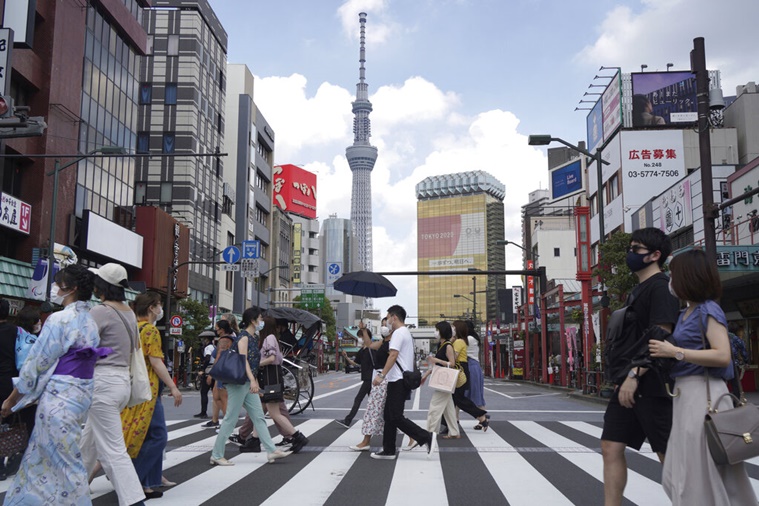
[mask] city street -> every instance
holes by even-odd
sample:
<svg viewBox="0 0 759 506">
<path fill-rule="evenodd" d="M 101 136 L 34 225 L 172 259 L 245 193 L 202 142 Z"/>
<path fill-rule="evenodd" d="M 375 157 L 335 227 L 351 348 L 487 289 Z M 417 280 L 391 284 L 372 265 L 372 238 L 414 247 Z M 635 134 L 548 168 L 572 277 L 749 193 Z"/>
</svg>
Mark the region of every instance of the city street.
<svg viewBox="0 0 759 506">
<path fill-rule="evenodd" d="M 169 440 L 163 474 L 178 486 L 166 490 L 161 505 L 276 504 L 320 505 L 445 504 L 509 504 L 513 505 L 556 504 L 602 505 L 603 501 L 602 466 L 599 441 L 604 405 L 569 397 L 566 392 L 514 382 L 486 380 L 486 397 L 492 424 L 487 432 L 473 430 L 474 420 L 462 413 L 463 433 L 461 440 L 438 440 L 438 445 L 429 458 L 423 446 L 410 452 L 400 451 L 396 461 L 376 461 L 366 452 L 353 452 L 347 447 L 361 441 L 361 411 L 348 431 L 332 420 L 346 415 L 361 382 L 358 374 L 332 373 L 315 377 L 314 408 L 292 418 L 295 424 L 312 442 L 298 454 L 268 466 L 264 453 L 238 453 L 237 446 L 228 443 L 226 457 L 235 461 L 235 467 L 210 467 L 209 458 L 216 431 L 200 427 L 204 421 L 191 418 L 199 409 L 199 391 L 185 391 L 183 406 L 174 409 L 170 397 L 163 397 L 169 428 Z M 645 445 L 641 452 L 627 452 L 629 475 L 625 504 L 656 505 L 669 503 L 659 484 L 661 467 L 651 449 Z M 422 386 L 407 404 L 407 416 L 424 427 L 431 390 Z M 114 489 L 103 475 L 91 484 L 95 505 L 117 505 Z M 750 474 L 759 485 L 759 466 L 751 465 Z M 11 480 L 0 482 L 0 492 L 5 492 Z M 373 450 L 380 448 L 380 438 L 372 439 Z M 406 445 L 407 437 L 398 436 L 398 445 Z"/>
</svg>

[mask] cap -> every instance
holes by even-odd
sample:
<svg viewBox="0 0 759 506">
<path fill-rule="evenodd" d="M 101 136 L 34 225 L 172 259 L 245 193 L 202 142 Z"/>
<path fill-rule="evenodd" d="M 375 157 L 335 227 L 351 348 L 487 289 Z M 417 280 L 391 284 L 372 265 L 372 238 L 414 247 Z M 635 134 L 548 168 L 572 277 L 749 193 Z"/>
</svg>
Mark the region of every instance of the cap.
<svg viewBox="0 0 759 506">
<path fill-rule="evenodd" d="M 102 279 L 110 284 L 117 286 L 121 286 L 125 288 L 129 288 L 127 272 L 122 265 L 114 263 L 108 263 L 98 268 L 90 268 L 89 270 Z"/>
</svg>

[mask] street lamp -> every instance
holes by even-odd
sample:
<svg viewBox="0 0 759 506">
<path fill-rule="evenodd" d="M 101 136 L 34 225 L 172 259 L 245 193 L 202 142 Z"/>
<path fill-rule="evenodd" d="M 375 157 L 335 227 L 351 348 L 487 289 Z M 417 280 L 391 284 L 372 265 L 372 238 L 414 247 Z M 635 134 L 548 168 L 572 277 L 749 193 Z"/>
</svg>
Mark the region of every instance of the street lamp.
<svg viewBox="0 0 759 506">
<path fill-rule="evenodd" d="M 453 294 L 454 299 L 455 298 L 463 298 L 468 301 L 472 302 L 472 307 L 473 319 L 475 324 L 475 328 L 476 328 L 477 320 L 477 309 L 476 294 L 473 294 L 473 299 L 470 298 L 460 294 Z M 473 281 L 477 278 L 473 277 Z"/>
<path fill-rule="evenodd" d="M 46 302 L 51 303 L 50 292 L 51 288 L 53 267 L 55 263 L 54 251 L 57 211 L 57 205 L 59 178 L 59 173 L 85 159 L 98 157 L 104 155 L 124 155 L 128 153 L 125 148 L 118 146 L 104 146 L 89 152 L 62 166 L 58 158 L 55 159 L 54 169 L 46 174 L 48 176 L 53 175 L 53 190 L 49 239 L 48 254 L 48 262 L 46 292 Z"/>
<path fill-rule="evenodd" d="M 533 260 L 539 258 L 539 254 L 528 249 L 519 244 L 512 241 L 506 240 L 497 240 L 495 244 L 504 246 L 509 245 L 513 245 L 523 250 L 527 255 L 529 260 Z"/>
</svg>

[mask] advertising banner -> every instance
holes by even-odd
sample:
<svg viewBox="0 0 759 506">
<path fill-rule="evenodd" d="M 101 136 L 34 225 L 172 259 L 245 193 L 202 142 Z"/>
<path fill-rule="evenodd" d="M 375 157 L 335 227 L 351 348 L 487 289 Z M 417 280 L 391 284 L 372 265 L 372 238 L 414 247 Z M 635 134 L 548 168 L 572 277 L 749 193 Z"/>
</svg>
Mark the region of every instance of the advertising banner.
<svg viewBox="0 0 759 506">
<path fill-rule="evenodd" d="M 685 160 L 683 134 L 679 129 L 670 131 L 626 131 L 622 133 L 621 147 L 624 206 L 636 210 L 652 198 L 658 196 L 663 189 L 672 186 L 685 176 Z"/>
<path fill-rule="evenodd" d="M 468 257 L 472 255 L 485 254 L 485 217 L 483 212 L 475 213 L 424 218 L 419 220 L 418 231 L 418 258 L 435 258 L 460 256 L 464 258 L 450 260 L 459 260 L 464 263 L 456 264 L 460 266 L 473 265 L 474 259 L 469 263 Z M 448 263 L 437 260 L 430 260 L 429 267 L 452 267 Z"/>
<path fill-rule="evenodd" d="M 632 127 L 664 127 L 674 124 L 680 125 L 697 122 L 697 107 L 696 82 L 694 74 L 689 71 L 679 71 L 675 72 L 657 72 L 635 73 L 631 74 L 633 99 L 632 114 Z"/>
<path fill-rule="evenodd" d="M 31 205 L 5 193 L 0 193 L 0 225 L 7 227 L 22 233 L 29 234 L 30 230 Z"/>
<path fill-rule="evenodd" d="M 621 90 L 621 75 L 619 70 L 612 79 L 602 96 L 603 110 L 603 130 L 604 140 L 610 139 L 615 133 L 622 123 Z"/>
<path fill-rule="evenodd" d="M 659 228 L 667 234 L 670 234 L 682 228 L 692 225 L 693 221 L 692 212 L 691 189 L 689 180 L 685 180 L 677 184 L 667 192 L 661 195 L 659 199 L 660 211 L 660 217 Z"/>
<path fill-rule="evenodd" d="M 603 100 L 599 99 L 591 110 L 586 119 L 587 133 L 587 148 L 589 152 L 593 153 L 596 149 L 603 141 Z"/>
<path fill-rule="evenodd" d="M 574 161 L 559 167 L 550 171 L 550 178 L 549 182 L 552 200 L 557 200 L 579 192 L 584 192 L 581 161 L 578 159 Z"/>
<path fill-rule="evenodd" d="M 516 321 L 519 312 L 519 308 L 523 305 L 523 287 L 519 286 L 512 286 L 512 298 L 514 321 Z"/>
<path fill-rule="evenodd" d="M 293 262 L 293 267 L 292 284 L 301 284 L 302 260 L 301 256 L 302 244 L 302 223 L 293 223 L 293 237 L 292 244 L 293 250 L 292 254 Z"/>
<path fill-rule="evenodd" d="M 513 363 L 512 376 L 523 376 L 524 374 L 525 351 L 524 346 L 524 340 L 514 340 L 513 343 L 514 348 L 513 351 Z"/>
<path fill-rule="evenodd" d="M 283 211 L 290 212 L 311 219 L 316 219 L 316 206 L 317 176 L 314 174 L 294 165 L 288 164 L 273 167 L 273 203 Z"/>
</svg>

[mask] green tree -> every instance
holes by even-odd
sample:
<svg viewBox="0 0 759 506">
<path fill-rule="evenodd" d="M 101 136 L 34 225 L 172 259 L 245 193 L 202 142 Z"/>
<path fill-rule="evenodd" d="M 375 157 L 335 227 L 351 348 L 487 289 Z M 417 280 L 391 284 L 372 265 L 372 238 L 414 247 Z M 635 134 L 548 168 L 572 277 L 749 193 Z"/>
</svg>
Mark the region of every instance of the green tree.
<svg viewBox="0 0 759 506">
<path fill-rule="evenodd" d="M 323 298 L 320 307 L 312 307 L 311 304 L 308 308 L 305 303 L 301 302 L 301 296 L 296 296 L 294 299 L 294 307 L 300 309 L 305 310 L 321 318 L 326 325 L 326 335 L 329 341 L 333 342 L 336 335 L 336 323 L 333 309 L 329 300 L 325 295 Z"/>
<path fill-rule="evenodd" d="M 611 235 L 600 247 L 599 264 L 594 273 L 606 287 L 610 298 L 610 307 L 612 311 L 623 307 L 628 294 L 637 283 L 637 280 L 626 264 L 626 255 L 629 248 L 631 235 L 626 233 L 619 232 Z"/>
<path fill-rule="evenodd" d="M 184 320 L 182 339 L 185 341 L 186 349 L 191 347 L 195 350 L 199 350 L 201 345 L 198 335 L 204 330 L 210 327 L 211 324 L 209 307 L 205 304 L 186 297 L 179 302 L 179 308 Z"/>
</svg>

